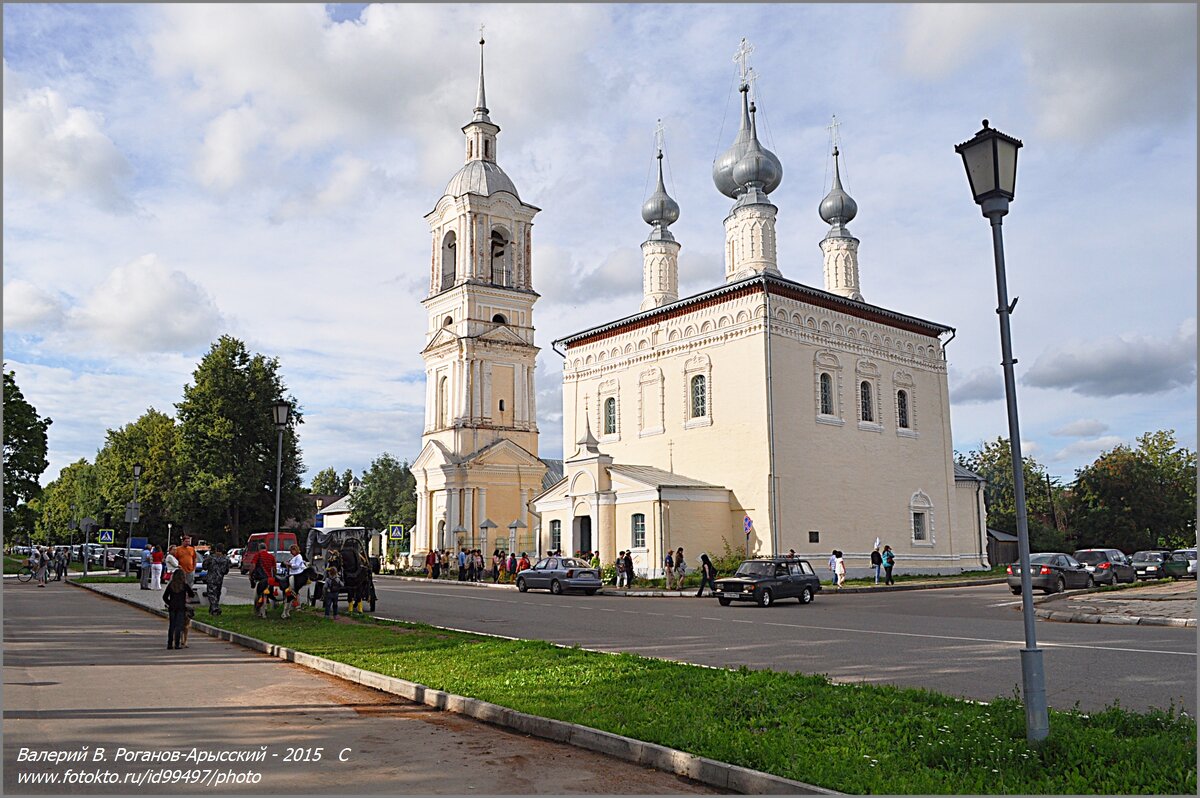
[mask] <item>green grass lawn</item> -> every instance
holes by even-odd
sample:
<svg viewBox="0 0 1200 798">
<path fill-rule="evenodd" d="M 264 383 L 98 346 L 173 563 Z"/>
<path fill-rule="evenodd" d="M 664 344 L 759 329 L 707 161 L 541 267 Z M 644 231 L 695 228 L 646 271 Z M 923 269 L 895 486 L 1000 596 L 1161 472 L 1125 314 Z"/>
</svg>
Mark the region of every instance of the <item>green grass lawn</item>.
<svg viewBox="0 0 1200 798">
<path fill-rule="evenodd" d="M 957 794 L 1196 794 L 1196 725 L 1192 717 L 1169 711 L 1135 713 L 1114 706 L 1093 715 L 1051 710 L 1051 738 L 1038 750 L 1026 746 L 1023 707 L 1011 697 L 983 705 L 926 691 L 879 686 L 838 686 L 823 677 L 767 671 L 709 669 L 626 654 L 606 655 L 534 641 L 509 641 L 373 619 L 329 621 L 307 608 L 287 620 L 254 618 L 249 606 L 229 606 L 219 618 L 203 617 L 206 623 L 366 669 L 538 715 L 581 724 L 848 793 Z"/>
</svg>

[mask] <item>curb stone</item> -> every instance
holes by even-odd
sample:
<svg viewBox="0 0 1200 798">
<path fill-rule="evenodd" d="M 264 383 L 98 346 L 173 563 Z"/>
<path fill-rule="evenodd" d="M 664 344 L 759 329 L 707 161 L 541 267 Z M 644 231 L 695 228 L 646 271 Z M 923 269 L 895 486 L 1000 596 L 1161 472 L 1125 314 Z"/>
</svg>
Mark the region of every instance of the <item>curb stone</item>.
<svg viewBox="0 0 1200 798">
<path fill-rule="evenodd" d="M 192 619 L 193 628 L 215 637 L 324 673 L 445 711 L 466 715 L 480 721 L 537 737 L 571 745 L 684 777 L 715 787 L 744 794 L 821 795 L 840 794 L 836 791 L 687 753 L 679 750 L 568 722 L 528 714 L 480 700 L 450 693 L 242 635 Z M 104 592 L 67 579 L 67 583 L 165 618 L 166 611 L 146 606 L 127 598 Z"/>
<path fill-rule="evenodd" d="M 1067 612 L 1038 609 L 1034 613 L 1036 617 L 1057 622 L 1098 623 L 1124 625 L 1161 626 L 1180 627 L 1193 627 L 1197 626 L 1196 619 L 1164 618 L 1136 616 L 1106 615 L 1101 615 L 1089 613 Z"/>
</svg>

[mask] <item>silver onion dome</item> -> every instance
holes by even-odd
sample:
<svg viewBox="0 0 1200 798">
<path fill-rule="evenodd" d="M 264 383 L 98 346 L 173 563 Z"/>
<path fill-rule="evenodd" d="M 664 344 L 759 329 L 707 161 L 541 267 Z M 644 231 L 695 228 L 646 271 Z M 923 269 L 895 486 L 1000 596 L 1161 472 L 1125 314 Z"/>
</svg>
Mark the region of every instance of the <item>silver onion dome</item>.
<svg viewBox="0 0 1200 798">
<path fill-rule="evenodd" d="M 856 217 L 857 211 L 857 204 L 843 188 L 840 177 L 840 171 L 838 163 L 839 151 L 835 148 L 833 154 L 835 162 L 835 171 L 832 188 L 819 205 L 819 215 L 825 222 L 838 228 L 842 228 Z"/>
<path fill-rule="evenodd" d="M 712 175 L 718 191 L 731 198 L 735 198 L 742 190 L 742 186 L 735 182 L 732 176 L 733 168 L 741 158 L 748 151 L 751 135 L 751 125 L 748 96 L 749 89 L 747 85 L 743 85 L 741 89 L 742 95 L 742 115 L 740 128 L 731 147 L 721 154 L 714 163 Z"/>
<path fill-rule="evenodd" d="M 673 236 L 667 228 L 671 224 L 678 220 L 680 212 L 678 203 L 667 194 L 664 183 L 662 162 L 663 154 L 660 149 L 657 156 L 658 162 L 658 182 L 655 190 L 642 206 L 642 217 L 645 222 L 653 226 L 654 230 L 651 234 L 651 239 L 660 239 L 673 240 Z"/>
</svg>

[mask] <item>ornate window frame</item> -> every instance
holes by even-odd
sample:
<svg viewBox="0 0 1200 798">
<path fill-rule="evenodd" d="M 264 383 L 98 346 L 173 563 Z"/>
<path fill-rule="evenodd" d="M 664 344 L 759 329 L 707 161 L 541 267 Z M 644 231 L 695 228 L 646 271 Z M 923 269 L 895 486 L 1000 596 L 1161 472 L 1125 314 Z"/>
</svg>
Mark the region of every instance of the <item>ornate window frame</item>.
<svg viewBox="0 0 1200 798">
<path fill-rule="evenodd" d="M 711 358 L 704 354 L 692 355 L 685 363 L 683 371 L 684 379 L 684 389 L 683 393 L 684 407 L 683 419 L 685 429 L 711 426 L 713 422 L 713 391 Z M 692 415 L 693 407 L 692 403 L 693 379 L 699 376 L 704 378 L 705 394 L 704 414 L 697 416 Z"/>
<path fill-rule="evenodd" d="M 550 550 L 555 551 L 561 548 L 562 532 L 562 521 L 558 519 L 552 519 L 550 522 L 550 537 L 549 546 Z"/>
<path fill-rule="evenodd" d="M 665 408 L 664 379 L 662 370 L 656 367 L 644 371 L 639 375 L 638 386 L 639 416 L 639 437 L 645 437 L 665 433 Z M 649 418 L 653 413 L 654 408 L 647 405 L 643 398 L 647 392 L 655 393 L 657 400 L 657 418 Z"/>
<path fill-rule="evenodd" d="M 597 387 L 597 400 L 596 404 L 598 415 L 597 423 L 595 427 L 601 434 L 597 436 L 600 443 L 620 441 L 621 418 L 620 385 L 616 378 L 601 381 Z M 609 399 L 614 400 L 615 418 L 615 431 L 611 433 L 607 432 L 607 428 L 605 424 L 606 408 Z"/>
<path fill-rule="evenodd" d="M 913 546 L 921 546 L 932 547 L 936 545 L 934 515 L 934 506 L 929 496 L 923 490 L 918 490 L 911 495 L 908 510 L 908 524 L 910 541 Z M 918 516 L 922 520 L 925 537 L 919 540 L 916 536 L 918 522 Z"/>
<path fill-rule="evenodd" d="M 883 427 L 881 420 L 882 403 L 880 397 L 880 372 L 877 364 L 867 358 L 861 358 L 856 361 L 855 378 L 856 415 L 858 419 L 858 426 L 860 430 L 882 433 Z M 863 418 L 862 408 L 864 399 L 861 387 L 864 382 L 870 388 L 871 396 L 867 397 L 872 416 L 871 421 Z"/>
<path fill-rule="evenodd" d="M 817 423 L 843 426 L 845 422 L 842 411 L 842 373 L 843 369 L 840 359 L 834 352 L 827 350 L 820 350 L 815 353 L 814 360 L 814 385 L 815 419 Z M 823 373 L 829 375 L 832 389 L 832 414 L 826 414 L 822 412 L 820 377 Z"/>
<path fill-rule="evenodd" d="M 896 413 L 896 433 L 898 437 L 909 438 L 919 438 L 916 410 L 916 386 L 914 377 L 910 372 L 903 370 L 896 370 L 893 376 L 894 392 L 894 405 Z M 901 426 L 900 422 L 899 397 L 902 390 L 906 396 L 908 426 Z"/>
</svg>

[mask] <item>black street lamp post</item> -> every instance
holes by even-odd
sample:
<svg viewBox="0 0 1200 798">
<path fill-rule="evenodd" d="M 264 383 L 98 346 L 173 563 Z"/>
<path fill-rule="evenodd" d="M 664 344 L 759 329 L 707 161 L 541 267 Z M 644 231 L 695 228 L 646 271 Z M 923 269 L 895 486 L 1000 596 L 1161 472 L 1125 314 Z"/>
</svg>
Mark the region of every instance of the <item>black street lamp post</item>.
<svg viewBox="0 0 1200 798">
<path fill-rule="evenodd" d="M 281 481 L 282 448 L 283 436 L 289 420 L 291 407 L 290 403 L 284 400 L 279 400 L 272 404 L 273 419 L 278 431 L 277 464 L 277 475 L 275 491 L 274 540 L 272 552 L 279 550 L 280 499 Z"/>
<path fill-rule="evenodd" d="M 130 551 L 132 544 L 132 533 L 134 524 L 138 521 L 139 515 L 139 508 L 137 499 L 138 491 L 138 480 L 143 470 L 142 464 L 138 463 L 133 465 L 133 500 L 128 509 L 127 515 L 129 524 L 124 560 L 125 559 L 124 576 L 128 578 L 130 567 Z"/>
<path fill-rule="evenodd" d="M 974 198 L 991 225 L 997 286 L 1001 344 L 1015 497 L 1025 643 L 1021 658 L 1027 741 L 1035 745 L 1046 739 L 1049 733 L 1045 680 L 1042 652 L 1037 646 L 1033 609 L 1026 499 L 1017 407 L 1014 365 L 1016 361 L 1012 355 L 1010 317 L 1017 300 L 1008 301 L 1002 231 L 1002 220 L 1015 196 L 1017 153 L 1023 142 L 991 128 L 985 118 L 981 130 L 970 140 L 954 147 L 962 157 Z"/>
</svg>

